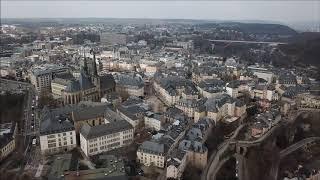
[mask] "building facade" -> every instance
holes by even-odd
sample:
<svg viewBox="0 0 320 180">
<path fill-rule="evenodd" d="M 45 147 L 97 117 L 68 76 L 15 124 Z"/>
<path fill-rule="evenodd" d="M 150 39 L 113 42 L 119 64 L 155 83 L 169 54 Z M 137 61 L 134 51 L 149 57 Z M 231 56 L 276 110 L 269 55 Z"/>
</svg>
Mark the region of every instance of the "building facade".
<svg viewBox="0 0 320 180">
<path fill-rule="evenodd" d="M 54 154 L 56 153 L 69 151 L 76 147 L 76 134 L 74 126 L 67 116 L 59 115 L 55 115 L 47 110 L 42 116 L 42 120 L 40 126 L 40 143 L 41 153 L 46 155 L 49 154 Z"/>
<path fill-rule="evenodd" d="M 133 126 L 124 120 L 119 121 L 111 122 L 106 124 L 95 126 L 91 126 L 87 124 L 83 125 L 80 131 L 80 145 L 81 149 L 86 156 L 90 156 L 104 152 L 105 152 L 126 146 L 130 144 L 133 140 L 134 134 Z"/>
<path fill-rule="evenodd" d="M 142 145 L 138 148 L 137 153 L 137 161 L 146 166 L 155 166 L 160 168 L 164 168 L 165 164 L 165 158 L 166 160 L 164 153 L 164 145 L 160 143 L 150 141 L 146 141 L 142 143 Z"/>
</svg>

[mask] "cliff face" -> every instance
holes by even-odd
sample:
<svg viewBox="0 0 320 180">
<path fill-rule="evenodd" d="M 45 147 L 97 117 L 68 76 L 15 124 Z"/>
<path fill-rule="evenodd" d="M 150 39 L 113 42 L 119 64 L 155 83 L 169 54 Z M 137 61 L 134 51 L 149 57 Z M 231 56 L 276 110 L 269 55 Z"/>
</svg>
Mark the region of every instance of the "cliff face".
<svg viewBox="0 0 320 180">
<path fill-rule="evenodd" d="M 245 170 L 244 175 L 247 177 L 243 177 L 243 179 L 250 180 L 275 180 L 277 179 L 277 175 L 280 158 L 279 157 L 279 150 L 276 146 L 275 143 L 269 142 L 264 146 L 262 147 L 253 148 L 249 150 L 247 156 L 244 160 L 245 161 L 244 163 L 246 167 Z"/>
</svg>

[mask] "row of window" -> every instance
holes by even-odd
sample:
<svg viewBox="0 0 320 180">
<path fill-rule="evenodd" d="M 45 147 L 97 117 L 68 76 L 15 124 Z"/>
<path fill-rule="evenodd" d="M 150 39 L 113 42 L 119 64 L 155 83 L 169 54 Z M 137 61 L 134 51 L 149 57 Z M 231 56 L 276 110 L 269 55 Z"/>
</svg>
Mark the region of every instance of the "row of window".
<svg viewBox="0 0 320 180">
<path fill-rule="evenodd" d="M 101 146 L 100 149 L 100 150 L 104 150 L 105 148 L 105 150 L 114 149 L 119 146 L 120 146 L 120 142 L 115 142 L 117 143 L 113 143 L 105 146 Z M 88 152 L 92 153 L 98 151 L 98 148 L 93 148 L 88 150 L 90 151 Z"/>
<path fill-rule="evenodd" d="M 48 140 L 48 148 L 56 147 L 56 143 L 57 145 L 56 141 L 52 141 L 51 139 L 50 143 Z M 66 146 L 68 144 L 67 141 L 65 141 L 62 143 L 61 141 L 60 140 L 58 144 L 60 145 L 57 147 L 61 147 L 62 145 L 63 144 L 63 146 Z M 70 140 L 70 144 L 74 144 L 72 137 Z"/>
<path fill-rule="evenodd" d="M 50 135 L 47 135 L 48 140 L 49 139 L 54 138 L 57 136 L 54 134 Z M 62 133 L 62 136 L 66 136 L 68 134 L 66 133 Z M 59 136 L 57 137 L 61 137 L 61 133 L 57 135 Z M 72 133 L 74 132 L 69 132 L 70 135 L 74 134 Z"/>
<path fill-rule="evenodd" d="M 155 162 L 151 161 L 150 163 L 146 160 L 141 159 L 140 161 L 142 162 L 140 163 L 144 163 L 149 164 L 153 166 L 154 165 L 159 167 L 163 167 L 163 165 L 164 165 L 162 161 L 160 163 L 159 161 Z"/>
<path fill-rule="evenodd" d="M 14 147 L 14 145 L 13 147 L 14 143 L 11 143 L 15 141 L 10 141 L 12 142 L 8 143 L 8 145 L 3 148 L 3 152 L 6 152 L 7 150 L 11 151 Z"/>
<path fill-rule="evenodd" d="M 146 154 L 141 153 L 142 157 L 143 155 L 146 160 L 147 157 L 151 158 L 156 159 L 154 158 L 160 159 L 160 157 L 161 156 L 158 156 Z M 162 160 L 164 158 L 162 157 L 161 157 Z"/>
<path fill-rule="evenodd" d="M 115 134 L 111 134 L 106 136 L 99 137 L 101 138 L 90 139 L 89 142 L 94 142 L 98 141 L 98 139 L 102 140 L 107 139 L 114 137 L 116 137 L 120 135 L 120 133 L 113 133 Z"/>
<path fill-rule="evenodd" d="M 127 134 L 129 135 L 125 135 L 124 134 L 123 139 L 127 139 L 133 137 L 133 135 L 131 134 Z"/>
</svg>

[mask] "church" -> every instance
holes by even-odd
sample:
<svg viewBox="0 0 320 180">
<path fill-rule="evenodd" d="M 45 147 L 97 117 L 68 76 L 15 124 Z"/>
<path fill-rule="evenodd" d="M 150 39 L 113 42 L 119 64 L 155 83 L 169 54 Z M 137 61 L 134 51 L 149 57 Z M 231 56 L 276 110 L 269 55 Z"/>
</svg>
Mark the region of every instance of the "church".
<svg viewBox="0 0 320 180">
<path fill-rule="evenodd" d="M 82 101 L 99 101 L 104 94 L 112 92 L 115 90 L 115 80 L 111 74 L 98 75 L 95 54 L 94 50 L 90 50 L 90 54 L 91 54 L 93 58 L 91 58 L 84 56 L 83 63 L 81 67 L 79 79 L 73 79 L 68 81 L 65 88 L 61 93 L 64 104 L 76 104 Z"/>
</svg>

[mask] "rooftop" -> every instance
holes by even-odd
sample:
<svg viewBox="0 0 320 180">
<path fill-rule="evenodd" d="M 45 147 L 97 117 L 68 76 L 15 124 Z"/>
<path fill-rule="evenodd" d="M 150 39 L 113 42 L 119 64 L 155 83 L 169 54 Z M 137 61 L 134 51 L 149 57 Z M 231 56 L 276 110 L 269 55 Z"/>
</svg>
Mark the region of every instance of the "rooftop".
<svg viewBox="0 0 320 180">
<path fill-rule="evenodd" d="M 71 131 L 75 129 L 73 123 L 70 121 L 68 116 L 64 114 L 55 114 L 49 111 L 48 111 L 43 114 L 41 123 L 40 124 L 40 135 L 46 135 L 56 133 Z"/>
<path fill-rule="evenodd" d="M 138 151 L 141 151 L 149 153 L 162 154 L 165 152 L 164 149 L 164 144 L 158 143 L 159 142 L 150 141 L 146 141 L 142 143 L 142 144 L 138 149 Z"/>
<path fill-rule="evenodd" d="M 91 139 L 119 132 L 131 129 L 133 129 L 132 125 L 126 121 L 125 120 L 121 120 L 119 121 L 111 122 L 109 123 L 96 126 L 92 126 L 92 127 L 87 124 L 83 125 L 80 131 L 81 134 L 87 139 Z"/>
</svg>

